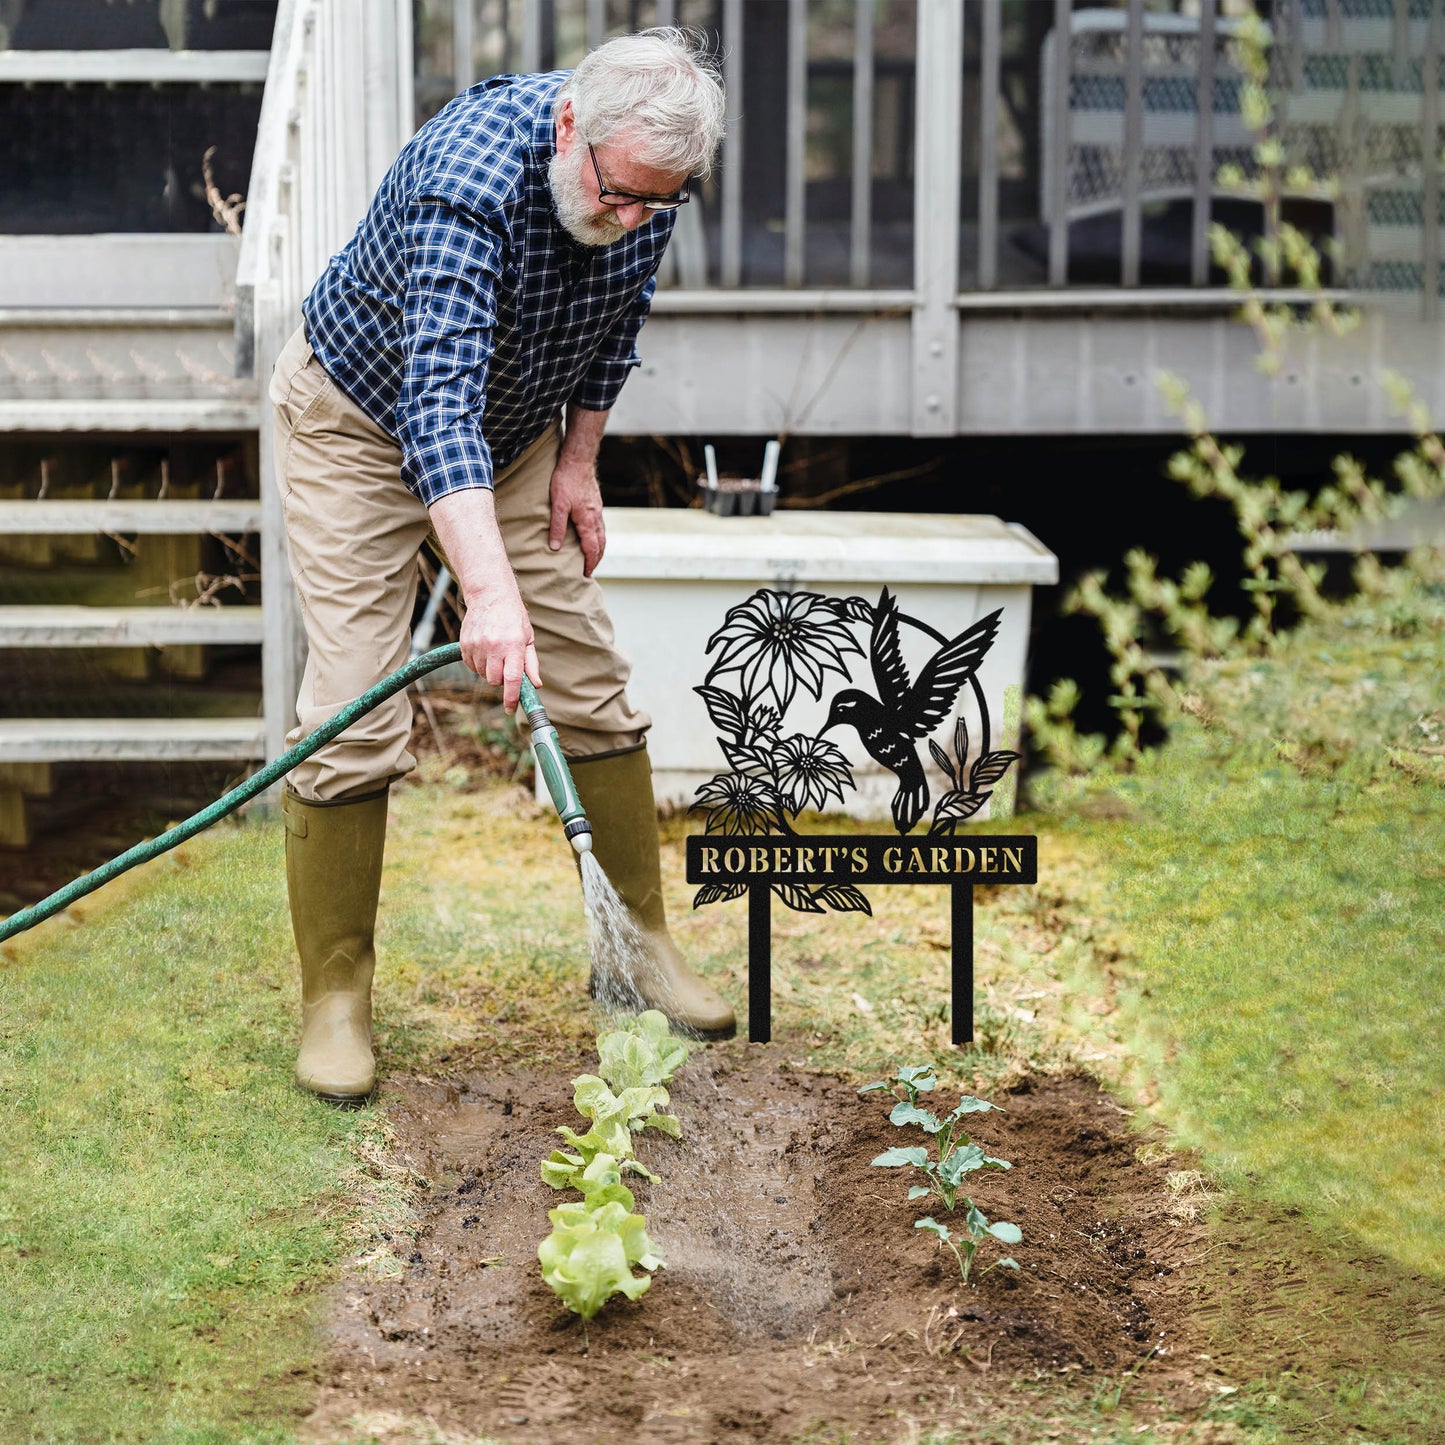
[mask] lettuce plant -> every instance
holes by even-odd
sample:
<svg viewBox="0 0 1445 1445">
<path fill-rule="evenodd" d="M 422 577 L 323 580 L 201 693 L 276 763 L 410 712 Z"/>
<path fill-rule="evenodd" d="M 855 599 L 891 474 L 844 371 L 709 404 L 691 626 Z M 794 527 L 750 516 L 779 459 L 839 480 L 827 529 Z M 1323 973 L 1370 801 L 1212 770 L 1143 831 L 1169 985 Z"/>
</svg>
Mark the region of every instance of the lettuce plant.
<svg viewBox="0 0 1445 1445">
<path fill-rule="evenodd" d="M 650 1276 L 632 1274 L 633 1265 L 649 1271 L 663 1265 L 645 1231 L 646 1218 L 633 1212 L 634 1196 L 622 1183 L 623 1170 L 656 1179 L 633 1155 L 632 1134 L 649 1127 L 678 1138 L 680 1130 L 676 1117 L 662 1112 L 670 1100 L 664 1085 L 687 1058 L 687 1044 L 670 1037 L 663 1014 L 650 1010 L 620 1029 L 599 1037 L 599 1075 L 583 1074 L 574 1080 L 574 1101 L 579 1113 L 592 1123 L 586 1134 L 565 1126 L 558 1129 L 571 1150 L 555 1150 L 541 1168 L 542 1179 L 554 1189 L 577 1189 L 583 1197 L 548 1211 L 553 1230 L 538 1248 L 544 1280 L 570 1309 L 587 1321 L 617 1292 L 636 1300 L 649 1288 Z"/>
<path fill-rule="evenodd" d="M 645 1217 L 633 1213 L 634 1196 L 622 1183 L 616 1160 L 602 1153 L 594 1158 L 578 1181 L 585 1198 L 563 1204 L 549 1212 L 553 1230 L 537 1250 L 545 1281 L 568 1307 L 588 1322 L 615 1292 L 637 1300 L 652 1283 L 649 1275 L 633 1276 L 632 1265 L 651 1271 L 663 1264 L 645 1231 Z"/>
<path fill-rule="evenodd" d="M 636 1087 L 666 1084 L 686 1060 L 689 1049 L 686 1042 L 670 1035 L 666 1018 L 659 1010 L 647 1010 L 622 1029 L 599 1036 L 598 1040 L 599 1072 L 615 1089 L 624 1090 Z"/>
<path fill-rule="evenodd" d="M 558 1129 L 570 1149 L 556 1149 L 541 1167 L 542 1179 L 555 1189 L 578 1188 L 582 1172 L 597 1157 L 606 1153 L 618 1161 L 620 1169 L 656 1181 L 656 1177 L 633 1157 L 632 1133 L 652 1127 L 676 1139 L 681 1132 L 676 1116 L 660 1112 L 670 1101 L 664 1085 L 687 1058 L 687 1043 L 669 1036 L 667 1021 L 659 1011 L 649 1010 L 618 1030 L 601 1036 L 598 1042 L 600 1075 L 584 1074 L 574 1080 L 574 1102 L 578 1112 L 592 1124 L 584 1134 L 564 1125 Z"/>
</svg>

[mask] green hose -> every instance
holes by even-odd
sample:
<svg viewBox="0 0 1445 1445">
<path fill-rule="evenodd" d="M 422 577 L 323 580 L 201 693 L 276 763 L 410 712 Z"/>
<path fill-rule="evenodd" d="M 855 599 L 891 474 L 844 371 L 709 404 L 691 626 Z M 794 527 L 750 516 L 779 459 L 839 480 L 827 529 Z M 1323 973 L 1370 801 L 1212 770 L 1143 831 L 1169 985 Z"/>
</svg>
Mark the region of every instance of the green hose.
<svg viewBox="0 0 1445 1445">
<path fill-rule="evenodd" d="M 140 843 L 100 867 L 80 877 L 38 903 L 0 922 L 0 943 L 34 926 L 136 865 L 151 860 L 206 829 L 264 791 L 373 708 L 431 671 L 461 660 L 461 646 L 451 643 L 415 658 L 351 702 L 321 726 L 260 771 L 188 819 L 151 840 Z"/>
</svg>

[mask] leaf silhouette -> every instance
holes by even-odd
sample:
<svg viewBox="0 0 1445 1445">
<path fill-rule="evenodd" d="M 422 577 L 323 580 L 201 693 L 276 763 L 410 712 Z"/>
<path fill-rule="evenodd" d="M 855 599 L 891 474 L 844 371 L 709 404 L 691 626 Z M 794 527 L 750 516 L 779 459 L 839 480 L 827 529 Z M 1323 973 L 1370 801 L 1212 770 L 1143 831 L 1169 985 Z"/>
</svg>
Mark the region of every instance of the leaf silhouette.
<svg viewBox="0 0 1445 1445">
<path fill-rule="evenodd" d="M 797 911 L 820 914 L 826 912 L 825 908 L 815 900 L 812 893 L 808 888 L 791 884 L 773 884 L 773 890 L 788 907 Z"/>
<path fill-rule="evenodd" d="M 722 750 L 730 765 L 736 771 L 755 778 L 772 780 L 773 770 L 769 753 L 762 748 L 722 742 Z"/>
<path fill-rule="evenodd" d="M 952 761 L 935 740 L 929 740 L 929 746 L 930 752 L 940 768 L 957 788 L 959 780 L 954 770 Z"/>
<path fill-rule="evenodd" d="M 931 837 L 946 836 L 953 836 L 957 827 L 958 820 L 954 818 L 945 818 L 940 820 L 936 820 L 930 828 L 927 836 Z"/>
<path fill-rule="evenodd" d="M 768 704 L 762 704 L 755 708 L 747 718 L 747 731 L 744 735 L 750 742 L 757 743 L 763 740 L 775 741 L 781 728 L 781 717 L 776 708 Z"/>
<path fill-rule="evenodd" d="M 873 619 L 873 607 L 867 600 L 855 595 L 844 598 L 831 598 L 827 600 L 828 607 L 839 617 L 852 621 L 871 624 Z"/>
<path fill-rule="evenodd" d="M 746 721 L 740 702 L 732 695 L 723 689 L 713 686 L 704 685 L 693 688 L 703 699 L 710 717 L 716 726 L 736 740 L 744 731 Z"/>
<path fill-rule="evenodd" d="M 934 814 L 935 823 L 942 820 L 963 820 L 972 816 L 980 810 L 991 794 L 987 792 L 967 792 L 951 791 L 940 799 Z"/>
<path fill-rule="evenodd" d="M 861 912 L 871 916 L 871 906 L 866 896 L 856 886 L 849 884 L 837 884 L 822 887 L 815 892 L 814 897 L 820 903 L 839 912 Z"/>
<path fill-rule="evenodd" d="M 695 895 L 692 906 L 696 908 L 720 901 L 729 901 L 744 895 L 748 888 L 743 884 L 712 884 L 702 886 Z"/>
<path fill-rule="evenodd" d="M 998 750 L 982 756 L 975 762 L 970 777 L 970 788 L 974 790 L 990 787 L 1002 778 L 1011 764 L 1020 757 L 1019 753 L 1008 750 Z"/>
</svg>

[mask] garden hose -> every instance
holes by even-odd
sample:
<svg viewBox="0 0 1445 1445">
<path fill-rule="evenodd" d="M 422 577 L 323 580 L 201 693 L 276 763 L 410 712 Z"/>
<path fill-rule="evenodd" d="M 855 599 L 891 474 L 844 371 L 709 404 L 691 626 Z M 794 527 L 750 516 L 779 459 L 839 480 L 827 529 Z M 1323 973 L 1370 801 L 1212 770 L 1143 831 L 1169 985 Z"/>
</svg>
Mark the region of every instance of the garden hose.
<svg viewBox="0 0 1445 1445">
<path fill-rule="evenodd" d="M 531 728 L 531 741 L 538 767 L 553 802 L 564 826 L 564 834 L 579 855 L 592 850 L 592 829 L 562 753 L 556 729 L 550 722 L 530 681 L 524 676 L 521 682 L 520 704 L 525 711 Z"/>
<path fill-rule="evenodd" d="M 328 720 L 257 773 L 190 818 L 154 838 L 140 843 L 35 904 L 0 921 L 0 944 L 38 924 L 133 867 L 150 860 L 190 839 L 272 786 L 298 765 L 382 702 L 435 669 L 461 661 L 461 646 L 451 643 L 416 657 L 352 701 Z M 557 742 L 557 736 L 528 679 L 522 679 L 522 701 L 532 726 L 537 763 L 562 819 L 566 835 L 578 853 L 591 849 L 591 830 Z"/>
</svg>

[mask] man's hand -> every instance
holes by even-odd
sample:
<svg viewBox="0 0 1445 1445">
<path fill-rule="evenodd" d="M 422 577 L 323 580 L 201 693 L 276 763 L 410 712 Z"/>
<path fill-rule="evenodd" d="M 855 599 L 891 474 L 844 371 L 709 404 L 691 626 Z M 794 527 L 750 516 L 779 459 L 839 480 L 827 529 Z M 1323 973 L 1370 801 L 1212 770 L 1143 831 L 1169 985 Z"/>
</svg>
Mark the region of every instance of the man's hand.
<svg viewBox="0 0 1445 1445">
<path fill-rule="evenodd" d="M 585 576 L 591 576 L 605 549 L 605 530 L 602 501 L 595 466 L 560 458 L 551 478 L 549 546 L 552 551 L 560 551 L 565 539 L 569 521 L 575 526 L 582 550 Z"/>
<path fill-rule="evenodd" d="M 531 624 L 509 566 L 504 578 L 478 596 L 468 596 L 460 637 L 463 661 L 489 683 L 503 688 L 503 707 L 510 714 L 517 709 L 523 672 L 540 686 L 540 680 Z"/>
<path fill-rule="evenodd" d="M 601 495 L 596 472 L 596 458 L 609 413 L 589 410 L 568 403 L 565 430 L 551 480 L 549 545 L 552 551 L 561 550 L 569 521 L 576 527 L 584 560 L 584 576 L 590 577 L 605 551 L 605 533 Z"/>
<path fill-rule="evenodd" d="M 541 685 L 532 627 L 507 556 L 496 518 L 493 493 L 487 488 L 473 488 L 444 495 L 429 508 L 430 517 L 466 604 L 460 640 L 463 662 L 490 683 L 502 687 L 505 711 L 516 711 L 523 672 L 537 687 Z"/>
</svg>

